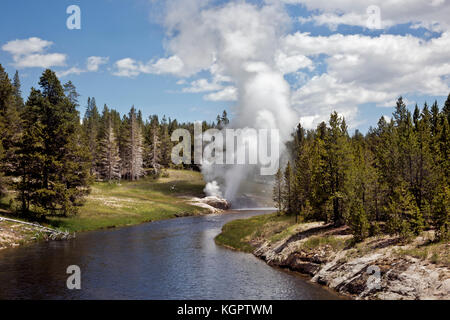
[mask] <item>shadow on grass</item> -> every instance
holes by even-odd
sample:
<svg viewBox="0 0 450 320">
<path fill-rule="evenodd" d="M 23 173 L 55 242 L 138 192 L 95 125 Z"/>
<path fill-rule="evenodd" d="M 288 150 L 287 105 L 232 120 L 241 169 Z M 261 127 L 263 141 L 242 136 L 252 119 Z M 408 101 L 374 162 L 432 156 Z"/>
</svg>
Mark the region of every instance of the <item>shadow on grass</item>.
<svg viewBox="0 0 450 320">
<path fill-rule="evenodd" d="M 335 228 L 333 224 L 327 224 L 327 225 L 311 228 L 307 230 L 303 231 L 300 232 L 293 235 L 285 242 L 274 251 L 277 253 L 279 253 L 291 243 L 297 241 L 307 238 L 314 235 L 321 234 L 327 231 L 329 231 Z"/>
</svg>

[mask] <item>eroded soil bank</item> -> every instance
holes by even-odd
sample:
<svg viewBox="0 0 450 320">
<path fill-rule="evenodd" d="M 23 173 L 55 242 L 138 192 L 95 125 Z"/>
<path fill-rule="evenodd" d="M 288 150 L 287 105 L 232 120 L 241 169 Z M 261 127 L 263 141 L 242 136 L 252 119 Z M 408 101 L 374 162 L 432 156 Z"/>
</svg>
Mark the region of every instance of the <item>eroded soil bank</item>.
<svg viewBox="0 0 450 320">
<path fill-rule="evenodd" d="M 359 299 L 450 299 L 450 243 L 432 243 L 433 235 L 430 230 L 407 244 L 403 243 L 397 238 L 385 235 L 371 238 L 357 245 L 352 244 L 351 235 L 346 227 L 338 228 L 320 223 L 312 223 L 296 224 L 275 215 L 263 218 L 256 217 L 247 221 L 235 221 L 224 227 L 224 232 L 215 240 L 220 244 L 252 253 L 272 266 L 290 269 L 310 276 L 312 281 L 329 287 L 340 293 Z M 240 240 L 233 238 L 232 233 L 239 234 Z M 253 228 L 250 221 L 253 219 Z"/>
</svg>

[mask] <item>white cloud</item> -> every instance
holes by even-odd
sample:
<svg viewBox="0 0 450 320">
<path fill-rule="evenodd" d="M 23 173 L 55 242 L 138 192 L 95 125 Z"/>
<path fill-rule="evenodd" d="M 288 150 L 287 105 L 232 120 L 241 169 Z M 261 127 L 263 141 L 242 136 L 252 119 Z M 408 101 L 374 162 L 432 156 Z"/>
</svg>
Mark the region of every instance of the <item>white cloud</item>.
<svg viewBox="0 0 450 320">
<path fill-rule="evenodd" d="M 442 0 L 404 0 L 394 1 L 364 0 L 357 2 L 350 0 L 283 0 L 290 3 L 301 3 L 314 13 L 310 18 L 300 18 L 302 22 L 311 21 L 334 28 L 342 24 L 366 27 L 369 6 L 378 5 L 381 10 L 382 28 L 404 23 L 412 23 L 414 28 L 422 26 L 431 30 L 444 30 L 440 36 L 428 41 L 409 35 L 396 35 L 384 34 L 374 37 L 359 34 L 320 36 L 303 33 L 285 34 L 289 28 L 290 20 L 283 8 L 277 1 L 267 1 L 258 7 L 245 3 L 231 3 L 216 7 L 205 1 L 197 0 L 173 1 L 168 2 L 167 15 L 164 22 L 168 36 L 166 47 L 169 53 L 179 58 L 182 63 L 174 74 L 184 77 L 207 71 L 212 76 L 193 81 L 182 92 L 207 92 L 203 99 L 211 101 L 238 101 L 237 105 L 253 111 L 238 115 L 243 118 L 254 116 L 261 105 L 287 105 L 283 99 L 271 100 L 270 94 L 274 85 L 279 84 L 280 97 L 289 97 L 305 126 L 312 127 L 319 122 L 328 119 L 331 112 L 336 110 L 354 124 L 359 120 L 358 105 L 370 103 L 380 107 L 391 106 L 400 95 L 417 94 L 440 96 L 447 95 L 450 90 L 450 32 L 449 28 L 450 4 Z M 145 64 L 128 59 L 117 71 L 126 76 L 133 76 L 143 72 L 156 73 L 153 69 L 155 62 Z M 281 76 L 288 74 L 298 81 L 286 89 Z M 246 90 L 251 90 L 254 94 L 246 96 Z M 284 122 L 289 123 L 285 116 Z"/>
<path fill-rule="evenodd" d="M 346 115 L 351 119 L 357 116 L 357 106 L 366 103 L 374 103 L 378 106 L 394 106 L 396 97 L 410 93 L 439 96 L 447 95 L 450 90 L 449 82 L 450 68 L 450 34 L 444 33 L 438 38 L 426 41 L 413 36 L 385 35 L 374 37 L 359 35 L 348 35 L 336 34 L 329 36 L 312 36 L 307 33 L 297 33 L 286 36 L 283 40 L 282 50 L 289 56 L 302 55 L 309 57 L 324 55 L 327 66 L 326 73 L 309 79 L 306 83 L 292 94 L 292 101 L 295 108 L 304 116 L 311 117 L 316 116 L 314 125 L 327 118 L 330 112 L 334 110 Z"/>
<path fill-rule="evenodd" d="M 124 77 L 135 77 L 142 73 L 147 74 L 172 74 L 183 75 L 183 61 L 177 56 L 172 56 L 168 58 L 162 58 L 156 61 L 152 60 L 146 63 L 140 62 L 135 60 L 131 58 L 126 58 L 116 61 L 114 65 L 115 69 L 113 72 L 113 75 Z"/>
<path fill-rule="evenodd" d="M 64 77 L 73 74 L 79 75 L 83 73 L 90 72 L 98 72 L 101 65 L 105 64 L 109 61 L 109 57 L 104 57 L 92 56 L 87 58 L 86 63 L 86 68 L 84 68 L 72 67 L 66 70 L 56 72 L 57 76 L 60 77 Z"/>
<path fill-rule="evenodd" d="M 238 97 L 237 94 L 237 88 L 230 86 L 224 88 L 224 89 L 217 92 L 211 93 L 205 96 L 204 99 L 208 101 L 236 101 Z"/>
<path fill-rule="evenodd" d="M 86 67 L 88 71 L 92 72 L 96 72 L 98 71 L 100 66 L 107 63 L 109 61 L 109 57 L 102 57 L 96 56 L 92 56 L 87 58 L 87 65 Z"/>
<path fill-rule="evenodd" d="M 17 68 L 39 67 L 44 68 L 48 68 L 56 66 L 65 66 L 66 56 L 65 54 L 57 53 L 44 53 L 53 43 L 36 37 L 32 37 L 27 39 L 9 41 L 9 42 L 2 46 L 2 50 L 8 52 L 13 56 L 14 64 Z"/>
<path fill-rule="evenodd" d="M 146 65 L 144 69 L 144 73 L 163 74 L 179 74 L 183 71 L 183 67 L 184 65 L 182 60 L 177 56 L 172 56 L 168 58 L 162 58 L 153 63 L 151 63 L 151 62 Z"/>
<path fill-rule="evenodd" d="M 284 40 L 284 50 L 291 54 L 303 54 L 309 56 L 315 56 L 321 54 L 327 55 L 326 62 L 328 66 L 327 73 L 345 83 L 353 82 L 363 87 L 374 89 L 379 91 L 416 92 L 433 95 L 446 95 L 449 90 L 449 83 L 444 78 L 450 74 L 450 34 L 444 32 L 440 37 L 426 41 L 412 36 L 384 35 L 377 37 L 371 37 L 360 35 L 345 35 L 337 34 L 326 37 L 314 37 L 305 32 L 287 36 Z"/>
<path fill-rule="evenodd" d="M 65 54 L 53 53 L 55 54 L 32 54 L 18 57 L 17 55 L 13 57 L 15 63 L 14 65 L 18 68 L 37 67 L 44 68 L 48 68 L 58 66 L 65 66 L 66 56 Z"/>
<path fill-rule="evenodd" d="M 346 83 L 340 81 L 334 77 L 327 74 L 313 77 L 307 84 L 292 93 L 292 103 L 301 116 L 304 121 L 307 128 L 313 128 L 320 122 L 328 119 L 331 112 L 336 111 L 343 116 L 353 124 L 358 115 L 358 105 L 369 102 L 380 102 L 384 101 L 390 97 L 389 93 L 372 90 L 360 87 L 352 83 Z"/>
<path fill-rule="evenodd" d="M 50 47 L 53 43 L 36 37 L 32 37 L 27 39 L 9 41 L 9 42 L 2 46 L 3 50 L 8 52 L 13 55 L 26 55 L 34 53 L 38 53 L 43 52 L 46 48 Z"/>
<path fill-rule="evenodd" d="M 186 93 L 196 93 L 214 91 L 219 90 L 223 88 L 223 85 L 220 84 L 216 82 L 210 82 L 206 79 L 202 78 L 191 82 L 189 87 L 184 87 L 182 91 Z"/>
<path fill-rule="evenodd" d="M 311 72 L 314 68 L 312 60 L 307 57 L 303 55 L 298 55 L 288 56 L 283 52 L 279 52 L 275 58 L 275 62 L 279 70 L 284 74 L 288 74 L 293 73 L 301 69 L 308 68 Z"/>
<path fill-rule="evenodd" d="M 63 71 L 57 71 L 56 74 L 59 78 L 68 76 L 68 75 L 72 74 L 76 74 L 78 75 L 82 73 L 86 72 L 86 70 L 78 68 L 79 67 L 73 67 Z"/>
<path fill-rule="evenodd" d="M 140 74 L 141 72 L 138 65 L 136 61 L 130 58 L 125 58 L 115 62 L 115 69 L 116 69 L 113 73 L 113 75 L 124 77 L 134 77 Z"/>
<path fill-rule="evenodd" d="M 340 24 L 349 25 L 365 27 L 367 26 L 367 22 L 369 17 L 365 14 L 357 14 L 352 12 L 350 13 L 341 14 L 331 13 L 326 13 L 315 15 L 308 17 L 299 17 L 298 21 L 302 23 L 313 22 L 317 25 L 324 25 L 328 26 L 331 30 L 335 31 Z M 383 22 L 381 19 L 381 26 L 383 26 Z M 386 21 L 384 21 L 384 25 L 386 26 Z"/>
<path fill-rule="evenodd" d="M 450 30 L 450 5 L 449 1 L 441 0 L 398 0 L 394 1 L 376 0 L 361 0 L 357 1 L 351 0 L 282 0 L 286 3 L 297 4 L 303 4 L 310 10 L 315 10 L 319 12 L 314 14 L 308 19 L 299 19 L 302 21 L 314 21 L 319 25 L 327 25 L 333 28 L 340 24 L 352 25 L 366 27 L 369 16 L 367 10 L 369 6 L 379 6 L 381 15 L 381 26 L 384 28 L 399 24 L 413 23 L 434 31 L 443 30 Z"/>
</svg>

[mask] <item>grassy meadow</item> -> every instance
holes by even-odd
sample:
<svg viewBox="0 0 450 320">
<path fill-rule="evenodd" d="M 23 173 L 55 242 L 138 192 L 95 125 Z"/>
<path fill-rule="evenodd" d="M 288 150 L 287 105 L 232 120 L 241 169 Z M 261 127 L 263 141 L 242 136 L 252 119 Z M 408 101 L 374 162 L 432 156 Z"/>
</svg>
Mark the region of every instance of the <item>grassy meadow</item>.
<svg viewBox="0 0 450 320">
<path fill-rule="evenodd" d="M 70 217 L 48 217 L 45 224 L 63 230 L 74 232 L 89 231 L 99 229 L 112 228 L 159 220 L 204 213 L 205 209 L 188 204 L 186 197 L 203 196 L 204 182 L 202 176 L 199 172 L 180 170 L 167 170 L 167 175 L 156 180 L 148 176 L 138 181 L 123 181 L 119 184 L 114 184 L 98 182 L 91 185 L 91 192 L 84 205 L 79 210 L 78 214 Z"/>
</svg>

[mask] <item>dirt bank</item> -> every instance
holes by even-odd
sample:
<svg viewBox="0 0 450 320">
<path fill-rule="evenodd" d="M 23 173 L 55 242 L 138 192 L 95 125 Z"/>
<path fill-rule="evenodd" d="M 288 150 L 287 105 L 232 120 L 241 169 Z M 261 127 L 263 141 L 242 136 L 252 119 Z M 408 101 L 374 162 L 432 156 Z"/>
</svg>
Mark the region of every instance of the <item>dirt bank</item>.
<svg viewBox="0 0 450 320">
<path fill-rule="evenodd" d="M 251 246 L 253 254 L 273 266 L 290 269 L 310 276 L 312 281 L 329 287 L 340 293 L 359 299 L 450 299 L 450 243 L 432 243 L 433 233 L 429 231 L 405 245 L 397 238 L 385 235 L 371 238 L 357 245 L 352 244 L 352 237 L 346 227 L 338 228 L 321 223 L 287 224 L 286 220 L 273 216 L 268 218 L 256 218 L 253 223 L 259 227 L 249 228 L 249 221 L 242 220 L 224 228 L 219 243 L 225 239 L 233 239 L 233 243 L 223 244 L 238 249 L 246 248 L 241 243 L 247 243 Z M 243 225 L 250 232 L 245 233 L 239 224 Z M 239 242 L 232 236 L 239 233 Z"/>
</svg>

